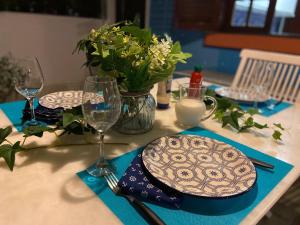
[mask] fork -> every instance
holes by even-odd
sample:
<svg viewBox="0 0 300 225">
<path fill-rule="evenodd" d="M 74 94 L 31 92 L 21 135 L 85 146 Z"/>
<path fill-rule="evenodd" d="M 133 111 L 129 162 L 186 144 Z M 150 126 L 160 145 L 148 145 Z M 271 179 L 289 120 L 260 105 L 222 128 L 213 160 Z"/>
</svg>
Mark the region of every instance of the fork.
<svg viewBox="0 0 300 225">
<path fill-rule="evenodd" d="M 142 202 L 137 199 L 133 196 L 122 193 L 120 188 L 118 185 L 118 179 L 113 172 L 109 171 L 104 175 L 104 177 L 107 182 L 109 187 L 115 194 L 123 197 L 127 199 L 134 207 L 140 211 L 142 215 L 149 224 L 154 225 L 166 225 L 153 211 Z"/>
</svg>

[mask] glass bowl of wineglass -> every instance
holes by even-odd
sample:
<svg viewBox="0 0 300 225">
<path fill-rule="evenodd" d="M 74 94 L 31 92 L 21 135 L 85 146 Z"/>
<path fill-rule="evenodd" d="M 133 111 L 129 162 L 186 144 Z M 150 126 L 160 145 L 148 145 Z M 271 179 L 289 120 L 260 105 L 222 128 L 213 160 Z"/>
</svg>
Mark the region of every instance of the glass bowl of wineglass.
<svg viewBox="0 0 300 225">
<path fill-rule="evenodd" d="M 90 175 L 97 177 L 103 176 L 110 172 L 110 167 L 107 161 L 106 162 L 103 146 L 104 133 L 111 127 L 115 124 L 119 117 L 121 110 L 121 102 L 120 95 L 117 84 L 116 80 L 110 77 L 88 76 L 85 81 L 83 93 L 82 106 L 82 110 L 84 117 L 85 121 L 98 132 L 100 141 L 99 146 L 99 150 L 100 156 L 95 165 L 88 168 L 87 171 Z"/>
<path fill-rule="evenodd" d="M 14 59 L 17 65 L 20 67 L 22 75 L 18 77 L 15 78 L 15 88 L 18 93 L 25 97 L 28 101 L 30 106 L 31 116 L 31 120 L 27 121 L 23 124 L 23 128 L 30 127 L 28 126 L 33 126 L 44 125 L 44 123 L 36 120 L 34 110 L 34 99 L 37 95 L 42 89 L 44 84 L 44 78 L 40 64 L 37 58 L 31 58 L 27 57 L 29 58 L 18 58 Z"/>
</svg>

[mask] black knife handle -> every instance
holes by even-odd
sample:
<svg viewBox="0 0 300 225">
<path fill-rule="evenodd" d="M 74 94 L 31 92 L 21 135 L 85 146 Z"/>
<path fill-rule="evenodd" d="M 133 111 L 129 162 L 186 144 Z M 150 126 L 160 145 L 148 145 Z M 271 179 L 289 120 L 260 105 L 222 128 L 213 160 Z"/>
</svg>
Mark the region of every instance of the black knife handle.
<svg viewBox="0 0 300 225">
<path fill-rule="evenodd" d="M 166 225 L 159 216 L 148 207 L 142 202 L 137 199 L 133 196 L 127 195 L 123 195 L 127 200 L 135 206 L 135 208 L 139 210 L 144 218 L 146 219 L 149 224 L 154 225 Z"/>
<path fill-rule="evenodd" d="M 272 165 L 268 163 L 262 161 L 249 157 L 248 157 L 254 165 L 256 165 L 271 169 L 274 169 L 274 165 Z"/>
</svg>

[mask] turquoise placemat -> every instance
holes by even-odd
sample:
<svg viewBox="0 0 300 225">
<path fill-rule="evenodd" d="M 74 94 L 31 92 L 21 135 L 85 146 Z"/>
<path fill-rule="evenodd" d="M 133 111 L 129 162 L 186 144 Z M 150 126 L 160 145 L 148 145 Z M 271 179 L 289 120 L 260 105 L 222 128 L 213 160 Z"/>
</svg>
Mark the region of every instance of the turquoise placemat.
<svg viewBox="0 0 300 225">
<path fill-rule="evenodd" d="M 0 104 L 0 109 L 4 112 L 11 122 L 16 129 L 20 132 L 22 131 L 22 122 L 23 110 L 25 106 L 26 101 L 24 100 L 22 101 L 17 101 L 4 103 Z M 35 100 L 34 103 L 35 106 L 39 105 L 38 104 L 38 100 Z"/>
<path fill-rule="evenodd" d="M 282 111 L 292 106 L 293 104 L 286 102 L 280 102 L 279 104 L 275 105 L 273 109 L 268 108 L 268 105 L 272 104 L 273 102 L 274 104 L 278 101 L 274 99 L 270 99 L 268 103 L 262 103 L 258 104 L 258 108 L 260 112 L 260 114 L 266 117 L 269 117 Z M 253 108 L 253 105 L 249 104 L 240 104 L 241 108 L 244 110 L 246 110 L 250 108 Z M 208 86 L 209 89 L 214 90 L 220 87 L 219 85 L 212 85 Z"/>
<path fill-rule="evenodd" d="M 183 204 L 181 209 L 172 209 L 166 208 L 150 203 L 145 203 L 154 211 L 169 225 L 181 225 L 185 224 L 194 225 L 198 224 L 219 225 L 223 224 L 226 225 L 230 224 L 232 225 L 239 224 L 259 202 L 263 200 L 268 193 L 282 180 L 294 166 L 262 153 L 251 148 L 204 129 L 197 127 L 181 133 L 204 136 L 216 139 L 232 145 L 249 156 L 258 159 L 268 162 L 275 165 L 275 169 L 271 171 L 263 169 L 257 167 L 257 172 L 258 176 L 256 184 L 250 191 L 242 195 L 232 198 L 220 200 L 209 200 L 201 198 L 191 197 L 185 197 Z M 95 178 L 89 175 L 85 170 L 77 174 L 82 180 L 115 214 L 125 225 L 147 224 L 135 209 L 122 197 L 115 196 L 107 186 L 104 178 Z M 112 160 L 112 162 L 117 169 L 116 175 L 120 178 L 132 160 L 143 148 L 140 148 L 136 150 L 121 156 Z"/>
<path fill-rule="evenodd" d="M 22 119 L 23 114 L 22 110 L 23 110 L 25 105 L 25 101 L 13 101 L 15 102 L 11 102 L 0 104 L 0 109 L 4 112 L 11 122 L 16 129 L 20 132 L 22 131 Z"/>
</svg>

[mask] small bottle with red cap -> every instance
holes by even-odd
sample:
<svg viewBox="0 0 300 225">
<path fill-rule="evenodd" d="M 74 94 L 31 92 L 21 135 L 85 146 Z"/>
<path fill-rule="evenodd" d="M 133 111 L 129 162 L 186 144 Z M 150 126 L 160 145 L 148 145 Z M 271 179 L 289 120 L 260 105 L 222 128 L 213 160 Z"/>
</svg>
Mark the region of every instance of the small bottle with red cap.
<svg viewBox="0 0 300 225">
<path fill-rule="evenodd" d="M 200 65 L 194 67 L 194 70 L 191 75 L 189 87 L 190 88 L 189 92 L 189 96 L 191 97 L 193 96 L 195 97 L 199 96 L 199 90 L 198 88 L 202 86 L 203 77 L 202 70 L 202 66 Z"/>
</svg>

